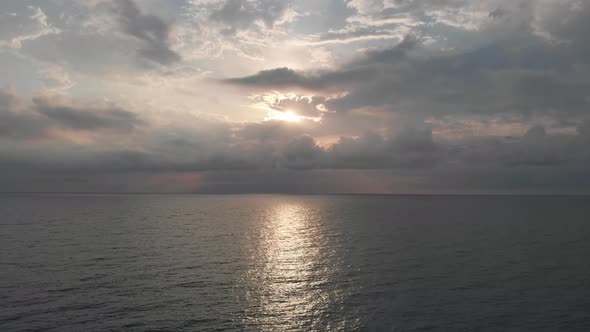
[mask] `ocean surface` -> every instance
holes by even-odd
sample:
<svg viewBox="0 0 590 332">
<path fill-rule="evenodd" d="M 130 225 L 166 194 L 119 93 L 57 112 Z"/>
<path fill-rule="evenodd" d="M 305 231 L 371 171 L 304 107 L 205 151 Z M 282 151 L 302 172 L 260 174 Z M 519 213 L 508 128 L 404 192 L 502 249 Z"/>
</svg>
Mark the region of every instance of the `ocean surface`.
<svg viewBox="0 0 590 332">
<path fill-rule="evenodd" d="M 0 331 L 400 331 L 590 331 L 590 197 L 444 196 L 299 196 L 275 195 L 1 195 L 0 200 Z"/>
</svg>

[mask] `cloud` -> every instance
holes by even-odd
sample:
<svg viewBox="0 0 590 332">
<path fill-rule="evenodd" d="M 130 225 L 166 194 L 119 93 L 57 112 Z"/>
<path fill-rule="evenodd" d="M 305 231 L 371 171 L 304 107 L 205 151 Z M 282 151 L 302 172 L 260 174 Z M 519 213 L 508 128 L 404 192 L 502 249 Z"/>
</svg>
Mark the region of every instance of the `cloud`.
<svg viewBox="0 0 590 332">
<path fill-rule="evenodd" d="M 174 51 L 170 48 L 170 25 L 162 19 L 156 16 L 143 14 L 133 0 L 121 0 L 113 3 L 115 12 L 118 14 L 118 18 L 126 33 L 142 41 L 144 45 L 139 51 L 139 55 L 149 60 L 165 65 L 180 61 L 181 57 Z"/>
<path fill-rule="evenodd" d="M 291 112 L 301 117 L 305 117 L 311 119 L 320 119 L 326 112 L 324 105 L 327 99 L 317 96 L 302 96 L 295 94 L 273 94 L 271 93 L 253 97 L 254 100 L 259 102 L 260 105 L 271 110 L 282 112 Z"/>
<path fill-rule="evenodd" d="M 543 125 L 532 126 L 520 136 L 480 136 L 464 137 L 459 140 L 446 140 L 433 135 L 433 126 L 418 117 L 397 118 L 389 133 L 368 132 L 356 137 L 342 136 L 334 144 L 322 145 L 308 132 L 322 132 L 323 123 L 315 123 L 316 128 L 278 121 L 239 123 L 194 121 L 197 126 L 187 123 L 185 127 L 147 125 L 148 121 L 116 108 L 81 108 L 74 102 L 39 97 L 32 102 L 17 96 L 6 88 L 0 95 L 0 158 L 5 172 L 30 176 L 35 170 L 43 169 L 45 174 L 52 174 L 57 184 L 65 174 L 86 180 L 63 186 L 70 188 L 101 188 L 96 179 L 109 176 L 125 185 L 140 186 L 133 182 L 126 182 L 118 175 L 127 173 L 132 178 L 149 182 L 150 177 L 165 174 L 200 174 L 198 191 L 221 192 L 306 191 L 295 183 L 310 183 L 306 180 L 288 181 L 290 176 L 314 176 L 329 171 L 335 173 L 326 179 L 323 187 L 316 183 L 309 191 L 318 192 L 340 189 L 351 192 L 355 177 L 366 184 L 363 190 L 384 192 L 395 189 L 395 183 L 404 188 L 437 188 L 446 186 L 447 190 L 476 190 L 486 186 L 499 190 L 503 188 L 543 188 L 547 185 L 557 186 L 560 172 L 574 171 L 581 177 L 590 165 L 590 154 L 586 149 L 589 138 L 586 122 L 580 124 L 576 134 L 550 134 Z M 58 134 L 64 130 L 79 133 L 91 133 L 94 138 L 84 143 Z M 548 176 L 549 182 L 529 176 Z M 348 181 L 336 174 L 346 174 L 352 178 Z M 564 182 L 562 189 L 576 186 Z M 503 187 L 494 181 L 508 181 Z M 285 179 L 279 180 L 271 174 L 281 175 Z M 260 179 L 259 174 L 269 174 Z"/>
<path fill-rule="evenodd" d="M 285 67 L 261 71 L 256 74 L 244 77 L 226 79 L 221 81 L 229 84 L 240 85 L 255 88 L 270 89 L 274 88 L 279 89 L 287 89 L 291 88 L 307 90 L 325 90 L 327 91 L 340 88 L 351 83 L 360 82 L 367 79 L 375 73 L 371 70 L 360 70 L 356 67 L 349 70 L 344 69 L 339 71 L 326 71 L 328 70 L 306 72 L 302 71 L 297 71 Z"/>
<path fill-rule="evenodd" d="M 328 149 L 331 166 L 337 168 L 378 169 L 413 168 L 432 168 L 439 162 L 444 161 L 441 154 L 443 148 L 439 146 L 432 140 L 432 131 L 428 128 L 407 128 L 388 138 L 370 131 L 357 138 L 343 137 Z"/>
<path fill-rule="evenodd" d="M 311 71 L 307 72 L 303 71 L 296 71 L 287 67 L 265 70 L 253 75 L 244 77 L 227 79 L 225 82 L 232 84 L 266 88 L 267 87 L 298 87 L 312 89 L 321 89 L 328 86 L 340 87 L 349 83 L 357 82 L 362 83 L 374 79 L 376 74 L 372 65 L 387 62 L 395 62 L 406 56 L 408 51 L 417 46 L 418 40 L 413 36 L 410 35 L 393 48 L 380 51 L 369 51 L 365 57 L 356 60 L 336 70 Z"/>
<path fill-rule="evenodd" d="M 443 51 L 430 48 L 422 39 L 410 35 L 392 48 L 367 52 L 364 56 L 332 70 L 309 71 L 297 71 L 287 68 L 270 69 L 249 76 L 224 80 L 229 84 L 260 89 L 304 89 L 320 95 L 330 92 L 340 92 L 341 96 L 328 100 L 325 107 L 336 112 L 373 107 L 377 107 L 397 112 L 413 113 L 417 112 L 433 116 L 470 113 L 484 115 L 511 113 L 525 116 L 532 113 L 549 115 L 558 118 L 579 116 L 585 112 L 588 106 L 587 90 L 590 86 L 588 78 L 569 74 L 576 72 L 576 64 L 587 64 L 583 42 L 560 46 L 530 30 L 526 33 L 516 32 L 512 35 L 517 39 L 495 39 L 485 45 L 463 50 Z M 499 28 L 495 24 L 481 33 Z"/>
<path fill-rule="evenodd" d="M 316 42 L 313 44 L 342 43 L 347 43 L 368 40 L 395 39 L 399 39 L 399 33 L 394 30 L 390 30 L 374 27 L 350 27 L 348 28 L 336 31 L 330 31 L 319 35 Z"/>
<path fill-rule="evenodd" d="M 394 117 L 379 127 L 360 136 L 344 136 L 301 164 L 311 168 L 388 169 L 398 173 L 417 175 L 424 186 L 440 184 L 451 188 L 455 178 L 463 189 L 489 186 L 495 189 L 504 186 L 513 190 L 517 187 L 540 188 L 558 184 L 569 170 L 580 176 L 590 160 L 583 147 L 588 138 L 587 124 L 590 81 L 586 75 L 588 66 L 587 44 L 580 36 L 585 35 L 590 6 L 580 2 L 572 2 L 559 9 L 541 2 L 535 4 L 492 1 L 473 6 L 461 1 L 440 2 L 418 1 L 397 2 L 388 7 L 380 1 L 349 3 L 360 8 L 359 13 L 376 17 L 410 12 L 414 17 L 449 26 L 459 21 L 445 21 L 444 15 L 467 13 L 473 18 L 480 17 L 479 24 L 460 27 L 481 39 L 450 49 L 441 48 L 443 41 L 430 39 L 426 33 L 411 34 L 393 47 L 368 50 L 361 56 L 330 69 L 312 70 L 297 70 L 285 67 L 265 70 L 248 76 L 225 79 L 225 83 L 260 93 L 276 90 L 283 93 L 295 92 L 316 97 L 330 112 L 323 117 L 324 127 L 330 127 L 337 118 L 355 122 L 359 114 L 369 114 L 376 118 L 390 112 Z M 492 121 L 495 126 L 505 126 L 508 133 L 474 134 L 472 126 L 488 126 Z M 466 119 L 456 126 L 457 136 L 446 137 L 444 119 Z M 366 26 L 358 29 L 348 28 L 361 34 L 375 31 Z M 395 124 L 405 117 L 413 117 L 419 120 Z M 351 36 L 325 34 L 331 38 L 347 38 Z M 435 176 L 444 174 L 448 181 L 435 180 Z"/>
<path fill-rule="evenodd" d="M 392 19 L 398 19 L 402 18 L 407 21 L 413 21 L 419 24 L 432 23 L 443 23 L 455 26 L 460 26 L 466 28 L 471 28 L 482 23 L 482 18 L 489 17 L 489 14 L 502 7 L 511 8 L 521 6 L 524 1 L 486 0 L 476 2 L 467 0 L 409 0 L 395 1 L 373 0 L 352 0 L 347 4 L 356 10 L 359 16 L 364 17 L 363 21 L 370 24 L 371 20 L 377 22 L 386 22 Z"/>
<path fill-rule="evenodd" d="M 544 15 L 537 17 L 535 22 L 542 31 L 547 33 L 553 38 L 558 41 L 579 44 L 576 46 L 585 46 L 585 38 L 590 30 L 590 23 L 587 21 L 590 16 L 590 5 L 582 1 L 565 1 L 563 2 L 547 2 L 540 9 Z"/>
<path fill-rule="evenodd" d="M 46 98 L 35 98 L 34 101 L 36 111 L 40 114 L 45 116 L 52 121 L 65 128 L 77 130 L 89 130 L 108 129 L 125 131 L 129 131 L 145 124 L 145 122 L 139 118 L 137 114 L 128 111 L 117 109 L 88 109 L 82 110 L 73 106 L 57 104 Z"/>
<path fill-rule="evenodd" d="M 265 142 L 277 142 L 275 141 L 283 142 L 291 137 L 301 135 L 304 133 L 304 129 L 300 126 L 296 126 L 287 122 L 282 121 L 270 120 L 272 121 L 254 122 L 246 123 L 241 126 L 239 131 L 234 134 L 238 137 L 247 140 L 252 140 L 264 143 Z"/>
<path fill-rule="evenodd" d="M 17 87 L 0 91 L 0 183 L 27 189 L 43 182 L 43 188 L 139 188 L 147 191 L 167 180 L 182 190 L 225 192 L 296 191 L 333 191 L 394 192 L 399 189 L 422 190 L 583 190 L 590 163 L 589 97 L 590 69 L 587 35 L 590 6 L 581 1 L 435 0 L 382 1 L 378 0 L 324 1 L 227 0 L 146 2 L 122 1 L 31 1 L 30 9 L 20 1 L 3 1 L 0 33 L 3 68 L 11 69 L 3 80 Z M 292 112 L 300 116 L 297 122 L 280 121 L 268 112 Z M 314 69 L 313 54 L 330 59 Z M 197 183 L 199 187 L 179 186 L 182 179 Z M 38 181 L 27 180 L 43 169 Z M 58 87 L 49 92 L 44 82 Z M 202 77 L 227 78 L 207 81 Z M 55 92 L 69 94 L 56 98 Z"/>
<path fill-rule="evenodd" d="M 262 71 L 257 74 L 245 77 L 228 79 L 226 82 L 240 85 L 247 85 L 258 86 L 267 88 L 278 87 L 284 87 L 295 86 L 304 87 L 309 84 L 313 84 L 313 77 L 305 77 L 304 74 L 300 73 L 288 68 L 284 67 L 280 68 Z"/>
<path fill-rule="evenodd" d="M 18 52 L 22 56 L 44 65 L 60 66 L 65 70 L 103 75 L 116 71 L 120 72 L 125 71 L 152 69 L 164 65 L 168 66 L 179 62 L 182 58 L 172 47 L 172 24 L 157 16 L 143 13 L 133 0 L 123 0 L 121 1 L 102 1 L 92 4 L 75 1 L 51 2 L 39 2 L 38 14 L 34 15 L 36 24 L 27 29 L 34 32 L 20 32 L 24 37 L 18 37 Z M 9 5 L 17 12 L 27 11 L 25 2 L 15 2 Z M 10 31 L 15 31 L 21 24 L 9 21 Z"/>
<path fill-rule="evenodd" d="M 6 88 L 1 90 L 0 91 L 0 138 L 19 139 L 23 139 L 40 135 L 44 135 L 46 129 L 42 119 L 41 119 L 35 114 L 30 112 L 22 111 L 23 107 L 20 100 L 16 95 L 13 89 Z"/>
<path fill-rule="evenodd" d="M 49 136 L 52 131 L 69 130 L 81 132 L 93 132 L 103 130 L 124 132 L 128 133 L 147 124 L 136 114 L 125 110 L 117 109 L 90 108 L 75 104 L 61 98 L 37 97 L 30 102 L 16 95 L 14 89 L 8 87 L 0 90 L 0 137 L 16 139 L 45 138 Z"/>
<path fill-rule="evenodd" d="M 51 153 L 47 150 L 39 154 L 31 152 L 43 148 L 39 143 L 23 140 L 19 155 L 29 150 L 31 154 L 23 162 L 61 168 L 72 169 L 82 168 L 106 171 L 120 170 L 173 171 L 212 171 L 226 169 L 335 169 L 361 168 L 413 167 L 422 162 L 417 154 L 430 153 L 435 150 L 430 130 L 405 130 L 390 139 L 374 134 L 360 138 L 343 138 L 331 148 L 321 148 L 312 136 L 306 134 L 307 129 L 296 124 L 280 121 L 268 121 L 239 124 L 221 123 L 216 126 L 209 124 L 200 131 L 186 129 L 184 135 L 182 128 L 169 128 L 174 135 L 159 135 L 134 113 L 116 108 L 83 108 L 70 101 L 57 98 L 39 97 L 30 102 L 18 97 L 10 90 L 4 90 L 0 96 L 1 114 L 3 119 L 2 136 L 6 138 L 42 138 L 47 142 L 60 142 Z M 51 133 L 63 130 L 98 134 L 97 140 L 91 142 L 81 151 L 74 142 L 61 142 L 62 138 Z M 114 141 L 103 141 L 109 132 L 116 132 L 119 137 Z M 133 150 L 125 147 L 130 138 L 134 144 Z M 54 156 L 62 155 L 58 164 L 54 164 Z M 27 133 L 26 137 L 18 137 L 17 133 Z M 355 158 L 358 154 L 362 157 L 360 162 Z"/>
<path fill-rule="evenodd" d="M 272 28 L 276 22 L 282 19 L 288 8 L 288 2 L 279 0 L 225 0 L 219 7 L 211 11 L 210 15 L 210 19 L 223 24 L 226 28 L 225 32 L 233 35 L 236 31 L 251 28 L 256 22 L 262 22 L 266 28 Z"/>
<path fill-rule="evenodd" d="M 289 169 L 302 169 L 317 168 L 319 163 L 321 162 L 322 155 L 324 151 L 317 145 L 313 137 L 306 135 L 293 138 L 282 150 L 283 166 Z"/>
<path fill-rule="evenodd" d="M 46 15 L 40 7 L 26 6 L 28 7 L 19 8 L 20 10 L 13 12 L 0 12 L 0 46 L 7 45 L 14 48 L 18 48 L 22 47 L 22 43 L 27 41 L 34 40 L 42 36 L 50 34 L 55 34 L 60 32 L 60 30 L 48 23 Z"/>
</svg>

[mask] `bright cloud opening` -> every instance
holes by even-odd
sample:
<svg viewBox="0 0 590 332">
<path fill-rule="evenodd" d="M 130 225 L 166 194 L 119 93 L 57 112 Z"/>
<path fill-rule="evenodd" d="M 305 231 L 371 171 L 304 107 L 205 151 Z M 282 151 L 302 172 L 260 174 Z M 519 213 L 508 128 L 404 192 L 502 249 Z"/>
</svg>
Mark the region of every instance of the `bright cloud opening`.
<svg viewBox="0 0 590 332">
<path fill-rule="evenodd" d="M 274 111 L 274 110 L 269 112 L 267 117 L 265 119 L 266 121 L 271 120 L 276 120 L 290 122 L 300 122 L 303 118 L 304 117 L 298 115 L 295 113 L 291 111 L 284 111 L 286 112 L 278 111 Z"/>
</svg>

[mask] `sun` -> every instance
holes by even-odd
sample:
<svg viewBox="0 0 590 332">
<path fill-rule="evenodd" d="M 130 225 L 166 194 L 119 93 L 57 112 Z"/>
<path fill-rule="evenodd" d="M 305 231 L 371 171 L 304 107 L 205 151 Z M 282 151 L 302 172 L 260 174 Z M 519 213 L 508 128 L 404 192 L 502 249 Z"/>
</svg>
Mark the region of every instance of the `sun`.
<svg viewBox="0 0 590 332">
<path fill-rule="evenodd" d="M 299 122 L 304 118 L 291 111 L 272 111 L 268 113 L 268 118 L 267 116 L 266 120 L 277 120 L 289 122 Z"/>
</svg>

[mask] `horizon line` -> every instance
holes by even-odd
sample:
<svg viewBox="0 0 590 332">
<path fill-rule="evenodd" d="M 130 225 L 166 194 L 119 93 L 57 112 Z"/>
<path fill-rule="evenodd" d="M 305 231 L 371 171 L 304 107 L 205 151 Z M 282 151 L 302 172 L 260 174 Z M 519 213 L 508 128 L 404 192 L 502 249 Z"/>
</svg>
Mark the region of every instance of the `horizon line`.
<svg viewBox="0 0 590 332">
<path fill-rule="evenodd" d="M 10 191 L 4 192 L 0 191 L 0 195 L 221 195 L 280 195 L 303 196 L 590 196 L 590 193 L 328 193 L 307 193 L 285 192 L 209 192 L 211 193 L 203 192 L 70 192 L 48 191 Z"/>
</svg>

